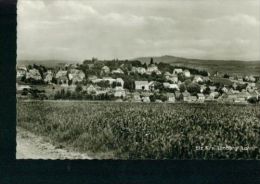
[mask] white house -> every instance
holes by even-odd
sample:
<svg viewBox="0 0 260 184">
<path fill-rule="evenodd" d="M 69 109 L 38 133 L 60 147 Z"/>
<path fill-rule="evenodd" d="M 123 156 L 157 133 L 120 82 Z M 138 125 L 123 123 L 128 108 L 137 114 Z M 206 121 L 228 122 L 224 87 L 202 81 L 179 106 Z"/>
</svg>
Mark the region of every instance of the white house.
<svg viewBox="0 0 260 184">
<path fill-rule="evenodd" d="M 57 79 L 58 83 L 68 83 L 67 71 L 65 70 L 60 70 L 56 73 L 55 78 Z"/>
<path fill-rule="evenodd" d="M 95 94 L 97 90 L 96 89 L 93 85 L 89 85 L 86 89 L 87 93 L 90 94 Z"/>
<path fill-rule="evenodd" d="M 200 93 L 197 94 L 198 100 L 200 102 L 204 102 L 205 101 L 205 97 L 204 94 Z"/>
<path fill-rule="evenodd" d="M 173 70 L 173 74 L 178 74 L 183 72 L 183 70 L 179 68 L 177 68 Z"/>
<path fill-rule="evenodd" d="M 69 72 L 68 76 L 70 81 L 71 79 L 72 81 L 72 83 L 81 82 L 85 79 L 85 75 L 83 71 L 81 70 L 75 69 L 71 69 Z"/>
<path fill-rule="evenodd" d="M 41 80 L 42 78 L 40 73 L 37 69 L 33 68 L 34 69 L 30 69 L 26 74 L 26 79 L 28 79 Z"/>
<path fill-rule="evenodd" d="M 101 70 L 102 75 L 103 74 L 107 74 L 110 73 L 110 68 L 107 66 L 103 66 Z"/>
<path fill-rule="evenodd" d="M 124 80 L 121 78 L 116 78 L 116 82 L 121 84 L 122 88 L 124 85 Z"/>
<path fill-rule="evenodd" d="M 165 78 L 170 81 L 172 81 L 173 83 L 178 83 L 178 76 L 176 74 L 171 74 L 169 72 L 167 73 L 167 72 L 165 74 Z M 169 73 L 169 74 L 168 74 Z M 170 75 L 169 74 L 170 74 Z"/>
<path fill-rule="evenodd" d="M 218 88 L 216 86 L 209 86 L 211 92 L 213 92 Z"/>
<path fill-rule="evenodd" d="M 134 73 L 136 73 L 143 74 L 147 72 L 145 68 L 141 67 L 132 67 L 132 70 L 130 70 Z"/>
<path fill-rule="evenodd" d="M 176 99 L 175 98 L 175 94 L 173 93 L 167 93 L 166 95 L 168 98 L 168 102 L 170 103 L 174 103 Z"/>
<path fill-rule="evenodd" d="M 116 79 L 115 79 L 111 77 L 104 77 L 103 76 L 102 81 L 108 81 L 110 85 L 114 82 L 116 82 Z"/>
<path fill-rule="evenodd" d="M 205 85 L 200 85 L 200 93 L 202 93 L 206 90 L 207 86 Z"/>
<path fill-rule="evenodd" d="M 247 87 L 246 88 L 247 91 L 251 93 L 252 92 L 256 90 L 257 88 L 256 89 L 256 84 L 254 83 L 248 83 Z"/>
<path fill-rule="evenodd" d="M 217 92 L 211 92 L 209 96 L 213 98 L 217 98 L 219 95 L 219 93 Z"/>
<path fill-rule="evenodd" d="M 25 89 L 30 89 L 32 88 L 28 85 L 22 85 L 16 84 L 16 90 L 19 91 L 23 91 Z"/>
<path fill-rule="evenodd" d="M 183 73 L 186 78 L 192 77 L 191 76 L 190 71 L 188 70 L 184 70 Z"/>
<path fill-rule="evenodd" d="M 149 85 L 148 81 L 135 81 L 135 90 L 144 90 L 148 91 L 149 89 Z"/>
<path fill-rule="evenodd" d="M 179 90 L 179 86 L 176 84 L 170 84 L 169 87 L 169 89 L 174 89 Z"/>
<path fill-rule="evenodd" d="M 114 95 L 116 97 L 125 97 L 126 95 L 125 89 L 122 88 L 124 87 L 118 86 L 115 88 Z"/>
<path fill-rule="evenodd" d="M 195 76 L 194 77 L 193 82 L 200 83 L 198 82 L 203 82 L 203 78 L 202 80 L 201 76 L 197 75 Z"/>
<path fill-rule="evenodd" d="M 17 79 L 21 79 L 22 77 L 26 76 L 27 68 L 25 66 L 21 66 L 17 68 L 17 72 L 16 77 Z"/>
<path fill-rule="evenodd" d="M 119 68 L 115 70 L 111 70 L 113 71 L 110 73 L 115 74 L 124 74 L 123 70 Z"/>
<path fill-rule="evenodd" d="M 150 98 L 146 96 L 145 96 L 143 97 L 142 98 L 142 102 L 149 103 L 150 102 Z"/>
<path fill-rule="evenodd" d="M 48 83 L 50 83 L 51 82 L 53 78 L 53 74 L 51 70 L 49 70 L 45 73 L 44 74 L 44 81 Z"/>
<path fill-rule="evenodd" d="M 161 73 L 157 66 L 156 65 L 152 65 L 147 68 L 147 72 L 146 73 L 150 75 L 151 74 L 154 72 L 155 73 L 158 75 L 162 74 Z"/>
</svg>

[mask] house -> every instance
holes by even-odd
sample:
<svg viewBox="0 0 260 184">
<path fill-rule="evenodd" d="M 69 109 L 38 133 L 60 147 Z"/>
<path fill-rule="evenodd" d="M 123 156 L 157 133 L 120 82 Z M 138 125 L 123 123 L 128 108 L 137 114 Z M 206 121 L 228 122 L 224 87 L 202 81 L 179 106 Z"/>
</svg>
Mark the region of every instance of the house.
<svg viewBox="0 0 260 184">
<path fill-rule="evenodd" d="M 190 71 L 188 70 L 184 70 L 183 73 L 186 78 L 192 77 L 191 76 Z"/>
<path fill-rule="evenodd" d="M 197 75 L 195 76 L 194 77 L 193 82 L 197 83 L 202 82 L 203 82 L 203 78 L 202 80 L 201 76 Z"/>
<path fill-rule="evenodd" d="M 241 92 L 237 94 L 236 97 L 235 99 L 234 97 L 234 102 L 237 103 L 247 103 L 247 99 L 249 98 L 250 94 L 247 92 Z"/>
<path fill-rule="evenodd" d="M 16 78 L 20 80 L 22 77 L 26 76 L 27 68 L 25 66 L 21 66 L 17 68 Z"/>
<path fill-rule="evenodd" d="M 120 84 L 123 88 L 124 84 L 124 80 L 121 78 L 116 78 L 116 82 L 115 80 L 116 83 L 120 83 Z"/>
<path fill-rule="evenodd" d="M 165 75 L 165 78 L 170 81 L 176 84 L 177 82 L 178 84 L 178 76 L 175 74 L 171 74 L 168 72 L 170 75 L 166 74 L 168 75 Z"/>
<path fill-rule="evenodd" d="M 197 94 L 198 100 L 200 102 L 204 102 L 205 101 L 205 97 L 204 94 L 200 93 Z"/>
<path fill-rule="evenodd" d="M 87 93 L 90 94 L 96 94 L 97 90 L 92 84 L 90 85 L 86 88 Z"/>
<path fill-rule="evenodd" d="M 257 88 L 256 89 L 256 84 L 254 83 L 248 83 L 247 88 L 246 86 L 246 90 L 249 92 L 252 92 L 256 90 Z"/>
<path fill-rule="evenodd" d="M 169 89 L 174 89 L 179 90 L 179 86 L 176 84 L 170 84 L 169 87 Z"/>
<path fill-rule="evenodd" d="M 102 75 L 103 74 L 107 74 L 110 73 L 110 68 L 107 66 L 103 66 L 101 70 Z"/>
<path fill-rule="evenodd" d="M 188 102 L 191 103 L 193 103 L 197 101 L 197 96 L 189 96 L 188 98 Z"/>
<path fill-rule="evenodd" d="M 155 103 L 162 103 L 162 100 L 158 99 L 157 100 L 156 98 Z"/>
<path fill-rule="evenodd" d="M 111 77 L 104 77 L 101 79 L 102 78 L 97 78 L 92 80 L 92 83 L 98 83 L 102 81 L 108 81 L 108 82 L 110 85 L 114 82 L 116 82 L 116 79 L 114 79 Z"/>
<path fill-rule="evenodd" d="M 52 83 L 51 82 L 53 78 L 53 74 L 51 70 L 48 70 L 48 71 L 44 73 L 44 82 L 48 83 Z"/>
<path fill-rule="evenodd" d="M 165 72 L 164 75 L 166 78 L 171 76 L 172 74 L 169 72 Z"/>
<path fill-rule="evenodd" d="M 153 73 L 157 73 L 155 74 L 160 75 L 161 73 L 157 66 L 153 64 L 151 65 L 147 68 L 146 74 L 147 73 L 149 75 Z"/>
<path fill-rule="evenodd" d="M 149 103 L 150 102 L 150 98 L 146 96 L 145 96 L 143 97 L 142 98 L 142 102 Z"/>
<path fill-rule="evenodd" d="M 28 90 L 32 88 L 28 85 L 22 85 L 16 84 L 16 90 L 18 91 L 22 91 L 26 89 Z"/>
<path fill-rule="evenodd" d="M 124 74 L 123 70 L 119 68 L 115 70 L 111 70 L 113 71 L 110 73 L 115 74 Z"/>
<path fill-rule="evenodd" d="M 228 91 L 228 90 L 225 86 L 220 90 L 224 93 L 227 93 Z"/>
<path fill-rule="evenodd" d="M 116 82 L 116 79 L 115 79 L 111 77 L 104 77 L 103 76 L 102 81 L 108 81 L 110 85 L 114 82 Z M 119 78 L 119 80 L 120 80 L 120 79 Z"/>
<path fill-rule="evenodd" d="M 215 98 L 219 97 L 219 92 L 211 92 L 209 96 L 213 98 Z"/>
<path fill-rule="evenodd" d="M 256 78 L 254 76 L 250 75 L 249 78 L 249 82 L 255 82 L 256 80 Z"/>
<path fill-rule="evenodd" d="M 150 91 L 154 91 L 155 89 L 155 81 L 150 81 L 148 85 L 149 85 L 149 89 Z"/>
<path fill-rule="evenodd" d="M 164 88 L 173 89 L 179 90 L 179 86 L 176 84 L 171 84 L 167 82 L 164 82 L 163 84 Z"/>
<path fill-rule="evenodd" d="M 132 70 L 130 70 L 134 73 L 136 73 L 143 74 L 147 72 L 145 68 L 141 67 L 132 67 Z"/>
<path fill-rule="evenodd" d="M 37 81 L 38 80 L 42 80 L 42 77 L 39 71 L 40 70 L 38 70 L 34 68 L 32 69 L 30 69 L 26 74 L 26 79 L 32 79 Z"/>
<path fill-rule="evenodd" d="M 116 97 L 126 97 L 126 94 L 125 89 L 122 88 L 124 87 L 118 86 L 115 88 L 114 95 Z"/>
<path fill-rule="evenodd" d="M 83 71 L 81 70 L 76 69 L 72 69 L 68 72 L 68 76 L 69 80 L 71 80 L 74 85 L 76 82 L 81 82 L 85 79 L 85 75 Z"/>
<path fill-rule="evenodd" d="M 173 74 L 178 74 L 183 72 L 183 70 L 179 68 L 177 68 L 173 70 Z"/>
<path fill-rule="evenodd" d="M 202 93 L 206 90 L 207 86 L 205 85 L 200 85 L 200 93 Z"/>
<path fill-rule="evenodd" d="M 209 86 L 211 92 L 214 92 L 215 91 L 217 87 L 215 86 Z"/>
<path fill-rule="evenodd" d="M 170 84 L 171 83 L 165 82 L 163 84 L 164 89 L 165 88 L 169 88 Z"/>
<path fill-rule="evenodd" d="M 144 90 L 148 91 L 149 89 L 149 85 L 148 81 L 135 81 L 135 90 Z"/>
<path fill-rule="evenodd" d="M 189 100 L 190 95 L 191 96 L 189 92 L 186 91 L 182 93 L 182 97 L 184 102 L 188 102 Z"/>
<path fill-rule="evenodd" d="M 93 83 L 98 83 L 104 80 L 99 78 L 95 78 L 90 81 Z"/>
<path fill-rule="evenodd" d="M 168 102 L 170 103 L 174 103 L 175 101 L 175 94 L 173 93 L 166 93 L 166 95 L 168 98 Z"/>
<path fill-rule="evenodd" d="M 211 102 L 209 101 L 215 101 L 214 97 L 209 95 L 208 95 L 206 96 L 205 97 L 205 101 Z"/>
<path fill-rule="evenodd" d="M 58 84 L 61 84 L 68 83 L 67 72 L 66 70 L 60 70 L 56 73 L 55 77 L 57 80 Z"/>
<path fill-rule="evenodd" d="M 88 80 L 91 81 L 92 81 L 98 78 L 97 76 L 93 75 L 89 76 L 88 75 Z"/>
</svg>

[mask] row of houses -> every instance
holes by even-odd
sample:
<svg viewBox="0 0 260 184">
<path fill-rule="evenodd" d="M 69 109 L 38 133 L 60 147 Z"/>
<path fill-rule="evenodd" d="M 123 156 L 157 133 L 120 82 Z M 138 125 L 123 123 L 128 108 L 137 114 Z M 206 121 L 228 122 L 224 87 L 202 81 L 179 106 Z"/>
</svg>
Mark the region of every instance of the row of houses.
<svg viewBox="0 0 260 184">
<path fill-rule="evenodd" d="M 247 101 L 250 97 L 254 96 L 258 98 L 259 94 L 258 95 L 256 84 L 253 82 L 247 82 L 243 81 L 243 84 L 247 84 L 246 88 L 240 92 L 237 89 L 242 82 L 234 79 L 233 82 L 232 88 L 225 86 L 221 89 L 222 93 L 219 93 L 216 86 L 209 86 L 202 84 L 210 80 L 208 76 L 194 75 L 192 76 L 189 70 L 184 70 L 180 68 L 176 68 L 171 72 L 165 72 L 164 75 L 168 82 L 163 82 L 162 85 L 165 89 L 173 89 L 174 93 L 167 93 L 165 94 L 171 103 L 177 99 L 181 99 L 185 102 L 196 102 L 213 101 L 242 102 Z M 81 82 L 86 79 L 86 77 L 83 71 L 76 68 L 60 68 L 56 73 L 51 70 L 48 70 L 42 74 L 37 69 L 33 68 L 28 70 L 26 67 L 19 67 L 17 70 L 17 78 L 25 77 L 26 79 L 43 80 L 47 83 L 52 83 L 53 78 L 57 81 L 56 83 L 67 90 L 75 90 L 76 84 Z M 87 78 L 92 83 L 83 86 L 83 90 L 90 94 L 102 94 L 109 93 L 117 97 L 127 98 L 132 95 L 124 87 L 124 80 L 121 78 L 104 77 L 100 78 L 94 75 Z M 161 91 L 155 90 L 156 81 L 135 81 L 135 94 L 132 99 L 140 99 L 143 101 L 148 102 L 149 96 L 143 96 L 144 93 L 156 93 Z M 180 93 L 180 86 L 184 83 L 178 79 L 178 74 L 182 74 L 184 77 L 192 79 L 192 83 L 200 84 L 200 92 L 195 95 L 192 95 L 187 91 Z M 131 73 L 132 72 L 151 74 L 153 73 L 157 74 L 161 74 L 161 73 L 157 66 L 152 64 L 147 69 L 142 67 L 132 67 Z M 123 70 L 119 68 L 111 71 L 109 67 L 103 66 L 101 70 L 101 73 L 124 74 Z M 102 88 L 98 84 L 103 81 L 108 81 L 110 87 Z M 204 95 L 205 88 L 209 88 L 210 92 Z M 119 84 L 112 88 L 113 83 Z M 141 93 L 139 98 L 137 93 Z M 251 76 L 247 79 L 251 80 Z"/>
<path fill-rule="evenodd" d="M 85 78 L 85 75 L 83 71 L 78 69 L 72 68 L 68 70 L 63 70 L 61 69 L 56 72 L 52 71 L 53 70 L 48 70 L 41 75 L 41 74 L 36 68 L 28 69 L 24 66 L 22 66 L 17 68 L 17 79 L 20 80 L 24 77 L 26 79 L 32 79 L 37 81 L 42 80 L 47 83 L 51 83 L 53 80 L 53 78 L 57 80 L 57 83 L 62 84 L 68 83 L 68 81 L 72 81 L 72 83 L 82 82 Z"/>
</svg>

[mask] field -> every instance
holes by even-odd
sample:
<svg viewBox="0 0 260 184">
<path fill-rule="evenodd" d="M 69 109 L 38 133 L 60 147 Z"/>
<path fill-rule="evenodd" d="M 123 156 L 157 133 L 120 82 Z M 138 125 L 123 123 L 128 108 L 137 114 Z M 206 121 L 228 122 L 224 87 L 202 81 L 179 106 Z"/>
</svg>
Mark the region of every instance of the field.
<svg viewBox="0 0 260 184">
<path fill-rule="evenodd" d="M 260 124 L 259 117 L 260 110 L 259 106 L 226 105 L 210 104 L 154 104 L 132 103 L 70 101 L 29 101 L 31 102 L 18 101 L 17 106 L 17 126 L 21 127 L 41 136 L 48 136 L 57 145 L 73 147 L 76 151 L 98 153 L 113 152 L 113 158 L 118 159 L 260 159 L 260 145 L 259 132 Z"/>
</svg>

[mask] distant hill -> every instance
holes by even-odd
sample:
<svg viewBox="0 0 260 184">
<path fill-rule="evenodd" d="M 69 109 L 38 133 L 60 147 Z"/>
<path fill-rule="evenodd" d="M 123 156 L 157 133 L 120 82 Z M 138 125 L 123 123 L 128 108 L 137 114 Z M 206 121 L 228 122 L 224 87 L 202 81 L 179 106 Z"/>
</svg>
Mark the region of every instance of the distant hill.
<svg viewBox="0 0 260 184">
<path fill-rule="evenodd" d="M 195 68 L 200 69 L 204 69 L 210 72 L 214 72 L 217 71 L 221 73 L 237 74 L 246 75 L 251 74 L 255 75 L 259 75 L 260 73 L 260 61 L 249 61 L 229 60 L 211 60 L 191 59 L 185 58 L 166 55 L 165 56 L 155 57 L 153 57 L 154 62 L 158 63 L 161 62 L 170 64 L 178 66 L 183 66 Z M 134 58 L 144 63 L 149 63 L 151 58 L 152 57 L 142 57 L 138 58 Z"/>
<path fill-rule="evenodd" d="M 228 60 L 210 60 L 192 59 L 180 57 L 165 55 L 166 56 L 154 57 L 153 58 L 154 62 L 158 63 L 161 62 L 166 63 L 177 66 L 184 66 L 192 68 L 208 70 L 211 73 L 217 71 L 220 73 L 236 74 L 243 75 L 247 75 L 251 74 L 256 75 L 260 75 L 260 61 L 250 61 Z M 20 60 L 16 62 L 18 66 L 23 65 L 30 65 L 34 64 L 43 65 L 47 67 L 53 67 L 58 65 L 61 64 L 82 63 L 83 61 L 61 60 Z M 133 60 L 138 60 L 142 62 L 143 63 L 149 63 L 151 58 L 152 57 L 138 57 L 140 58 L 136 58 Z"/>
<path fill-rule="evenodd" d="M 76 61 L 62 60 L 18 60 L 17 62 L 17 66 L 25 65 L 27 65 L 25 66 L 34 64 L 41 65 L 42 65 L 46 67 L 52 67 L 62 64 L 67 64 L 76 63 L 80 63 Z"/>
</svg>

